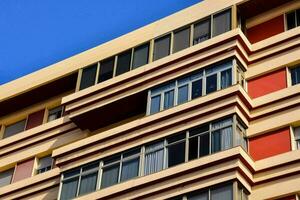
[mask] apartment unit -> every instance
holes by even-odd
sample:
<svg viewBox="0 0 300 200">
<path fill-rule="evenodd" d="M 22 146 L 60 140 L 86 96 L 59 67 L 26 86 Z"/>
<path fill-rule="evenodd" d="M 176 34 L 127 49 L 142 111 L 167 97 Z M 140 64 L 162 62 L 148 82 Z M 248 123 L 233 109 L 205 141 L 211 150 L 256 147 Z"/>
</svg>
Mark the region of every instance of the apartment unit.
<svg viewBox="0 0 300 200">
<path fill-rule="evenodd" d="M 104 199 L 123 200 L 127 199 L 152 200 L 260 200 L 265 199 L 298 200 L 300 192 L 300 20 L 300 0 L 205 0 L 193 6 L 106 43 L 6 84 L 0 86 L 0 199 Z"/>
</svg>

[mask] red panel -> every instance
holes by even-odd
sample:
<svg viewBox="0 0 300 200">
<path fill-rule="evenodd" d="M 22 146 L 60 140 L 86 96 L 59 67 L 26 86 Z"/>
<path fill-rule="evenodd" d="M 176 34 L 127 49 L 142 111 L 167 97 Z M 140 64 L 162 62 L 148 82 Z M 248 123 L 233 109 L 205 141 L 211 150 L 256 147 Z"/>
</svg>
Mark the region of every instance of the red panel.
<svg viewBox="0 0 300 200">
<path fill-rule="evenodd" d="M 278 199 L 279 200 L 296 200 L 296 196 L 294 195 L 291 196 Z"/>
<path fill-rule="evenodd" d="M 282 15 L 268 21 L 250 28 L 250 29 L 247 30 L 247 37 L 248 39 L 251 43 L 255 43 L 268 38 L 270 37 L 278 34 L 284 32 L 284 16 Z"/>
<path fill-rule="evenodd" d="M 26 130 L 33 128 L 42 124 L 43 122 L 44 114 L 44 110 L 43 110 L 36 112 L 29 115 L 27 121 Z"/>
<path fill-rule="evenodd" d="M 250 154 L 254 160 L 258 160 L 266 158 L 283 153 L 287 152 L 291 150 L 290 131 L 289 127 L 283 129 L 272 132 L 249 140 L 249 148 Z"/>
<path fill-rule="evenodd" d="M 20 180 L 22 180 L 26 178 L 31 177 L 34 164 L 34 159 L 30 159 L 32 160 L 23 161 L 25 162 L 19 163 L 17 164 L 13 178 L 13 181 L 11 182 L 16 182 Z"/>
<path fill-rule="evenodd" d="M 286 69 L 281 69 L 281 70 L 267 74 L 252 80 L 248 81 L 248 94 L 249 94 L 251 98 L 255 98 L 274 92 L 283 89 L 287 87 L 286 73 Z"/>
</svg>

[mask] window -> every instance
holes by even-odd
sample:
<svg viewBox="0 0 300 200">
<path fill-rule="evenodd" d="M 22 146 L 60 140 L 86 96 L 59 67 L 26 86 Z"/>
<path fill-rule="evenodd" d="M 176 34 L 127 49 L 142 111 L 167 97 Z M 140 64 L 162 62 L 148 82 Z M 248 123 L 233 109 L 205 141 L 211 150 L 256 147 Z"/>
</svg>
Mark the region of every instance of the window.
<svg viewBox="0 0 300 200">
<path fill-rule="evenodd" d="M 292 85 L 295 85 L 300 83 L 300 66 L 298 66 L 290 70 L 291 71 L 291 75 Z"/>
<path fill-rule="evenodd" d="M 63 174 L 62 189 L 61 187 L 60 199 L 62 200 L 66 200 L 74 198 L 77 196 L 77 191 L 79 179 L 80 173 L 80 169 L 77 169 L 70 172 L 67 172 Z"/>
<path fill-rule="evenodd" d="M 145 156 L 144 171 L 144 175 L 146 175 L 154 173 L 160 171 L 164 168 L 164 141 L 162 141 L 146 146 L 145 149 Z"/>
<path fill-rule="evenodd" d="M 12 180 L 12 178 L 14 171 L 14 167 L 13 169 L 5 170 L 7 171 L 0 172 L 0 187 L 2 187 L 10 184 Z"/>
<path fill-rule="evenodd" d="M 61 190 L 60 199 L 63 200 L 72 199 L 78 196 L 86 194 L 92 192 L 96 190 L 96 186 L 99 168 L 99 164 L 97 161 L 96 163 L 92 163 L 63 174 L 62 186 Z"/>
<path fill-rule="evenodd" d="M 135 149 L 122 154 L 109 158 L 105 160 L 104 159 L 104 164 L 102 168 L 102 173 L 101 188 L 105 188 L 124 181 L 131 179 L 138 176 L 139 174 L 140 149 Z"/>
<path fill-rule="evenodd" d="M 190 27 L 174 32 L 174 38 L 173 49 L 173 53 L 175 53 L 179 51 L 189 47 L 190 45 Z"/>
<path fill-rule="evenodd" d="M 216 122 L 212 124 L 212 152 L 214 153 L 220 151 L 222 151 L 228 149 L 232 147 L 232 119 L 230 118 L 224 120 Z"/>
<path fill-rule="evenodd" d="M 97 63 L 93 65 L 85 68 L 82 70 L 82 74 L 80 84 L 80 90 L 84 89 L 91 86 L 95 85 L 95 81 L 96 77 L 97 67 L 98 63 Z"/>
<path fill-rule="evenodd" d="M 103 61 L 101 61 L 100 66 L 99 76 L 98 79 L 98 83 L 105 81 L 113 77 L 114 66 L 115 58 L 116 57 L 112 57 L 110 58 L 109 58 Z"/>
<path fill-rule="evenodd" d="M 213 36 L 216 36 L 226 32 L 230 30 L 231 30 L 231 9 L 224 11 L 215 15 L 213 15 Z"/>
<path fill-rule="evenodd" d="M 232 85 L 232 71 L 233 61 L 226 61 L 226 62 L 209 67 L 203 70 L 199 70 L 176 80 L 170 82 L 166 84 L 154 88 L 149 91 L 150 99 L 149 97 L 150 102 L 148 102 L 149 107 L 148 114 L 153 114 L 158 112 L 162 110 L 170 108 L 176 105 L 179 105 L 191 100 L 202 96 L 206 94 L 209 94 L 220 89 L 224 89 Z M 206 86 L 206 88 L 203 87 Z"/>
<path fill-rule="evenodd" d="M 167 149 L 167 159 L 168 167 L 171 167 L 181 163 L 185 162 L 185 137 L 185 133 L 181 133 L 183 134 L 176 135 L 168 138 L 167 141 L 168 144 Z"/>
<path fill-rule="evenodd" d="M 165 36 L 164 36 L 155 40 L 154 43 L 154 49 L 153 56 L 153 60 L 157 60 L 167 56 L 170 54 L 170 38 L 171 38 L 170 34 Z"/>
<path fill-rule="evenodd" d="M 26 124 L 26 120 L 23 120 L 18 122 L 5 127 L 4 134 L 3 138 L 6 138 L 14 135 L 23 131 L 24 131 Z"/>
<path fill-rule="evenodd" d="M 167 200 L 174 200 L 172 199 L 181 200 L 231 200 L 235 199 L 234 196 L 238 198 L 236 199 L 238 200 L 247 200 L 249 194 L 243 187 L 240 183 L 234 185 L 231 181 L 231 183 L 223 183 L 209 188 L 201 189 L 202 190 L 192 192 L 185 195 L 181 195 L 181 196 L 169 199 Z M 232 193 L 236 192 L 235 193 L 235 194 Z"/>
<path fill-rule="evenodd" d="M 232 200 L 233 198 L 233 191 L 232 184 L 229 184 L 229 185 L 214 187 L 216 188 L 211 189 L 211 200 Z"/>
<path fill-rule="evenodd" d="M 286 18 L 287 30 L 293 29 L 294 28 L 300 26 L 300 9 L 293 11 L 286 14 Z"/>
<path fill-rule="evenodd" d="M 144 44 L 135 48 L 134 47 L 133 61 L 132 68 L 134 69 L 139 67 L 148 63 L 149 47 L 149 43 L 145 44 Z"/>
<path fill-rule="evenodd" d="M 132 51 L 130 48 L 130 50 L 123 53 L 119 55 L 118 56 L 116 70 L 116 76 L 117 76 L 126 72 L 130 70 L 131 61 L 131 57 Z"/>
<path fill-rule="evenodd" d="M 58 106 L 60 107 L 56 107 L 54 108 L 49 110 L 48 115 L 48 122 L 52 121 L 61 117 L 62 117 L 63 111 L 63 106 Z"/>
<path fill-rule="evenodd" d="M 193 43 L 194 45 L 202 42 L 211 38 L 211 33 L 210 18 L 208 19 L 206 19 L 194 25 L 194 30 Z"/>
<path fill-rule="evenodd" d="M 43 173 L 47 171 L 51 170 L 52 166 L 52 158 L 51 156 L 47 156 L 47 157 L 40 158 L 38 161 L 37 175 L 38 174 Z"/>
<path fill-rule="evenodd" d="M 294 135 L 296 144 L 296 148 L 299 149 L 300 149 L 300 127 L 296 127 L 295 129 L 294 127 Z"/>
<path fill-rule="evenodd" d="M 102 160 L 91 163 L 70 171 L 63 174 L 62 178 L 60 199 L 69 199 L 97 190 L 97 182 L 99 185 L 100 189 L 106 188 L 133 178 L 139 176 L 152 174 L 173 166 L 186 162 L 186 161 L 202 157 L 207 155 L 239 145 L 239 142 L 233 143 L 233 125 L 240 126 L 241 129 L 245 129 L 236 115 L 220 120 L 195 127 L 177 134 L 166 137 L 157 141 L 116 154 Z M 206 198 L 202 191 L 188 195 L 189 199 Z M 216 196 L 221 193 L 225 195 L 228 191 L 223 188 L 213 188 Z M 46 163 L 44 166 L 48 166 Z"/>
<path fill-rule="evenodd" d="M 209 154 L 210 150 L 210 141 L 209 128 L 209 124 L 203 126 L 195 128 L 189 131 L 189 160 L 190 160 L 204 156 Z"/>
</svg>

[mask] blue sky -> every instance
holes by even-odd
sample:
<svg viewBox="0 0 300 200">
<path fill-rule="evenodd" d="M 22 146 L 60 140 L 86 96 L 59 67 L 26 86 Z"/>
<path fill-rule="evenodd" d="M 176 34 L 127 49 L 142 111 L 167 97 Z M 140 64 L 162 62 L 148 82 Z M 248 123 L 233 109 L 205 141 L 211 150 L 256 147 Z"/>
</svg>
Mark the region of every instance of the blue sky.
<svg viewBox="0 0 300 200">
<path fill-rule="evenodd" d="M 201 0 L 0 0 L 0 85 L 69 57 L 91 48 L 136 29 L 199 2 Z"/>
</svg>

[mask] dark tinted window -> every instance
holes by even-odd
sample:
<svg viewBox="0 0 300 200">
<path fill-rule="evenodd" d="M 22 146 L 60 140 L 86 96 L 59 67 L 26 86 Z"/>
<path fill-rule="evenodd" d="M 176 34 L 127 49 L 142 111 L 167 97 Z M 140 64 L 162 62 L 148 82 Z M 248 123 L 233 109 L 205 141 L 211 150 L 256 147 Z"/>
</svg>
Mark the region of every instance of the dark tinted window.
<svg viewBox="0 0 300 200">
<path fill-rule="evenodd" d="M 23 121 L 20 121 L 11 125 L 5 127 L 4 135 L 3 138 L 9 137 L 21 132 L 24 131 L 26 122 L 26 120 L 21 120 Z"/>
<path fill-rule="evenodd" d="M 192 194 L 187 196 L 187 199 L 190 200 L 208 200 L 208 192 L 206 191 L 202 191 L 204 192 L 195 192 Z"/>
<path fill-rule="evenodd" d="M 101 188 L 105 188 L 113 185 L 118 183 L 119 171 L 119 164 L 117 164 L 109 167 L 105 167 L 103 170 L 101 185 Z"/>
<path fill-rule="evenodd" d="M 231 185 L 219 186 L 212 189 L 211 190 L 211 200 L 232 200 L 233 198 L 233 196 L 232 185 L 230 184 Z"/>
<path fill-rule="evenodd" d="M 184 102 L 188 101 L 188 85 L 185 85 L 178 88 L 178 104 L 184 103 Z"/>
<path fill-rule="evenodd" d="M 298 68 L 291 69 L 291 71 L 292 85 L 294 85 L 300 83 L 300 67 L 296 67 Z"/>
<path fill-rule="evenodd" d="M 139 67 L 148 63 L 149 47 L 149 43 L 142 45 L 138 47 L 134 48 L 133 63 L 132 68 L 134 69 Z"/>
<path fill-rule="evenodd" d="M 61 191 L 61 195 L 60 199 L 63 200 L 67 200 L 72 199 L 76 197 L 77 188 L 78 186 L 78 182 L 79 178 L 78 177 L 76 178 L 71 179 L 64 181 L 63 182 Z"/>
<path fill-rule="evenodd" d="M 231 69 L 227 69 L 227 70 L 221 72 L 221 89 L 227 88 L 228 87 L 232 85 L 232 73 Z"/>
<path fill-rule="evenodd" d="M 79 193 L 79 195 L 81 195 L 85 194 L 90 193 L 96 190 L 97 177 L 98 173 L 96 172 L 93 173 L 85 175 L 82 176 L 81 179 Z"/>
<path fill-rule="evenodd" d="M 199 154 L 200 158 L 202 156 L 208 155 L 209 153 L 209 134 L 207 133 L 208 134 L 204 134 L 200 136 L 200 145 Z"/>
<path fill-rule="evenodd" d="M 175 32 L 174 33 L 173 53 L 177 52 L 190 46 L 190 28 L 185 28 L 187 29 L 183 29 L 179 31 Z"/>
<path fill-rule="evenodd" d="M 194 30 L 193 43 L 194 45 L 206 40 L 210 38 L 211 34 L 210 29 L 210 18 L 209 18 L 194 25 Z"/>
<path fill-rule="evenodd" d="M 110 58 L 101 62 L 100 65 L 100 70 L 99 74 L 98 83 L 105 81 L 113 77 L 113 73 L 114 63 L 115 58 L 113 57 L 111 58 Z"/>
<path fill-rule="evenodd" d="M 96 75 L 97 69 L 97 65 L 99 64 L 95 64 L 91 66 L 83 69 L 82 74 L 80 85 L 80 90 L 84 89 L 91 86 L 95 84 Z"/>
<path fill-rule="evenodd" d="M 130 50 L 128 51 L 127 51 L 119 55 L 118 55 L 116 71 L 116 76 L 124 73 L 130 70 L 131 59 L 131 55 L 132 51 Z"/>
<path fill-rule="evenodd" d="M 150 114 L 152 114 L 160 111 L 160 106 L 161 96 L 159 95 L 157 96 L 155 96 L 151 98 L 151 103 Z"/>
<path fill-rule="evenodd" d="M 153 60 L 157 60 L 164 57 L 169 55 L 170 53 L 170 35 L 167 35 L 165 36 L 155 40 L 154 45 Z"/>
<path fill-rule="evenodd" d="M 296 27 L 296 21 L 295 12 L 290 12 L 292 13 L 288 13 L 286 16 L 287 22 L 287 28 L 288 30 Z"/>
<path fill-rule="evenodd" d="M 231 10 L 227 10 L 227 11 L 222 12 L 213 16 L 213 36 L 216 36 L 226 32 L 230 30 L 231 30 Z"/>
<path fill-rule="evenodd" d="M 189 141 L 189 160 L 190 160 L 194 159 L 198 157 L 198 137 L 192 137 L 194 138 L 190 138 Z"/>
<path fill-rule="evenodd" d="M 192 83 L 192 99 L 202 96 L 202 79 L 195 81 Z"/>
<path fill-rule="evenodd" d="M 168 167 L 171 167 L 178 164 L 185 162 L 185 142 L 184 137 L 185 139 L 185 133 L 177 135 L 171 137 L 167 139 L 168 145 L 169 143 L 168 150 L 168 155 L 167 153 L 168 159 Z"/>
<path fill-rule="evenodd" d="M 206 78 L 206 94 L 208 94 L 212 92 L 217 90 L 217 74 L 213 74 L 215 75 L 211 75 Z"/>
<path fill-rule="evenodd" d="M 165 92 L 164 97 L 164 109 L 167 109 L 174 106 L 174 90 L 170 90 L 172 91 Z"/>
</svg>

